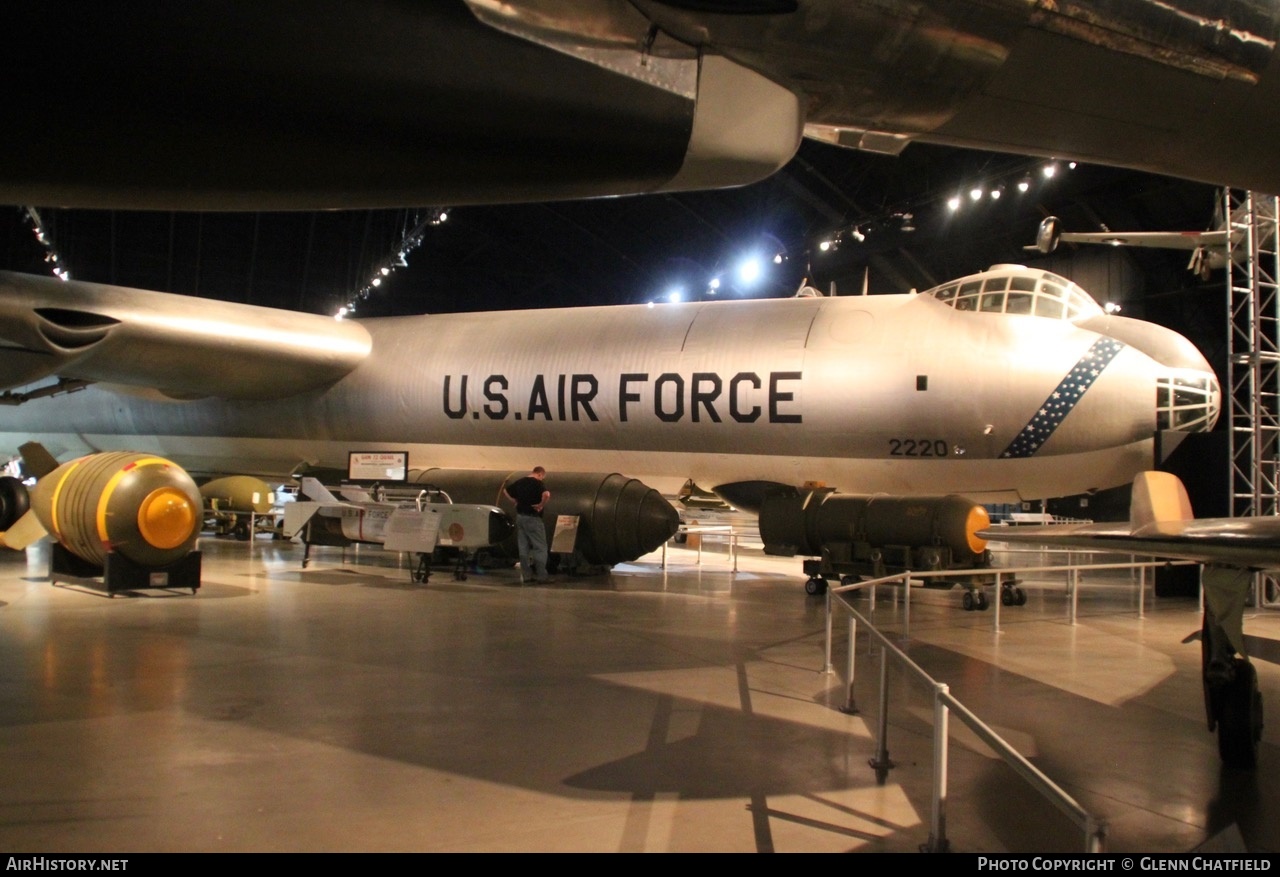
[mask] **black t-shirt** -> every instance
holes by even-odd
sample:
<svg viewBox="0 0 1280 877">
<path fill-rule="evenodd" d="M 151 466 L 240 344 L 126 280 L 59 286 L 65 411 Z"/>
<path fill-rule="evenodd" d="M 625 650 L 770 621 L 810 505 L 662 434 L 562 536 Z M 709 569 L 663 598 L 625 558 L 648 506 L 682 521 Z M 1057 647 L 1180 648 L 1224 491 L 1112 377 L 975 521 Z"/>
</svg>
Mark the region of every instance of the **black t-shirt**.
<svg viewBox="0 0 1280 877">
<path fill-rule="evenodd" d="M 506 492 L 516 500 L 516 509 L 519 514 L 541 515 L 541 512 L 533 507 L 541 503 L 545 489 L 543 481 L 530 475 L 522 478 L 513 483 L 506 488 Z"/>
</svg>

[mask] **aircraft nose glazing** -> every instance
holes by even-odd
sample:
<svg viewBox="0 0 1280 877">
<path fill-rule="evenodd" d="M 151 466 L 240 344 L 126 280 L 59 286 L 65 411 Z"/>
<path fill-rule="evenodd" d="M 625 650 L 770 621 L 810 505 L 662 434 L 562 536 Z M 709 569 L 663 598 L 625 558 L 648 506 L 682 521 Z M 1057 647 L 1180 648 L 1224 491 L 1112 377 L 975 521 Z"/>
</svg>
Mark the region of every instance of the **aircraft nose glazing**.
<svg viewBox="0 0 1280 877">
<path fill-rule="evenodd" d="M 1219 415 L 1221 400 L 1221 389 L 1216 376 L 1210 371 L 1194 369 L 1170 369 L 1157 379 L 1157 428 L 1161 430 L 1178 430 L 1190 432 L 1207 432 L 1212 429 Z"/>
</svg>

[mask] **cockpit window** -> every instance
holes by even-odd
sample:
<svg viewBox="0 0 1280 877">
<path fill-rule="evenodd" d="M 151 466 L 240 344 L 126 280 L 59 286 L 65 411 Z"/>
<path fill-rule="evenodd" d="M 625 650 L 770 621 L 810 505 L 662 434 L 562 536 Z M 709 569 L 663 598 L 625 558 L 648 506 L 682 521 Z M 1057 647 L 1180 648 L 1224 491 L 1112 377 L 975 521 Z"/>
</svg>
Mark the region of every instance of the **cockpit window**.
<svg viewBox="0 0 1280 877">
<path fill-rule="evenodd" d="M 1028 292 L 1010 292 L 1007 301 L 1006 313 L 1024 315 L 1031 315 L 1035 297 Z"/>
<path fill-rule="evenodd" d="M 1102 311 L 1096 302 L 1083 290 L 1072 282 L 1052 273 L 1023 269 L 1004 274 L 954 283 L 924 293 L 960 311 L 975 311 L 1041 317 L 1053 319 L 1072 319 Z"/>
<path fill-rule="evenodd" d="M 1062 301 L 1055 299 L 1041 296 L 1035 298 L 1034 313 L 1037 316 L 1057 319 L 1061 319 L 1065 312 L 1065 306 Z"/>
</svg>

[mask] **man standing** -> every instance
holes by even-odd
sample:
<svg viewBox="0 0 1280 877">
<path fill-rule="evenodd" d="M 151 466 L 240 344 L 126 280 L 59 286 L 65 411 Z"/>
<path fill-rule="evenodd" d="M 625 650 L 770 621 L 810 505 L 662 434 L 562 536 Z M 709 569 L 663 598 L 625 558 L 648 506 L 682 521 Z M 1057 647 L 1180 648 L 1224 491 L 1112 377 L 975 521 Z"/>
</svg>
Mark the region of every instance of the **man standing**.
<svg viewBox="0 0 1280 877">
<path fill-rule="evenodd" d="M 505 488 L 506 495 L 516 503 L 517 518 L 516 523 L 518 546 L 523 582 L 544 583 L 553 581 L 547 574 L 548 551 L 545 527 L 542 516 L 544 507 L 551 495 L 544 487 L 545 469 L 537 465 L 529 475 L 516 481 Z"/>
</svg>

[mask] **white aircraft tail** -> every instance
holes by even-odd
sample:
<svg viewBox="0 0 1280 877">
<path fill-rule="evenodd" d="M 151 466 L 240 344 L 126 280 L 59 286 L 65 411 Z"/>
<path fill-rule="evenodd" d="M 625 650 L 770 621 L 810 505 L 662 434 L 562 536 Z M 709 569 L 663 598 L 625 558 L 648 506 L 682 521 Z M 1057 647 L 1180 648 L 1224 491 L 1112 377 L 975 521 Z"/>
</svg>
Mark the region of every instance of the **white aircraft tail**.
<svg viewBox="0 0 1280 877">
<path fill-rule="evenodd" d="M 301 491 L 310 501 L 321 503 L 339 503 L 343 502 L 335 496 L 316 479 L 310 476 L 303 476 L 301 480 Z"/>
<path fill-rule="evenodd" d="M 1194 516 L 1185 487 L 1178 477 L 1170 473 L 1153 471 L 1139 473 L 1133 482 L 1131 503 L 1130 522 L 1135 529 L 1149 524 L 1191 520 Z"/>
</svg>

